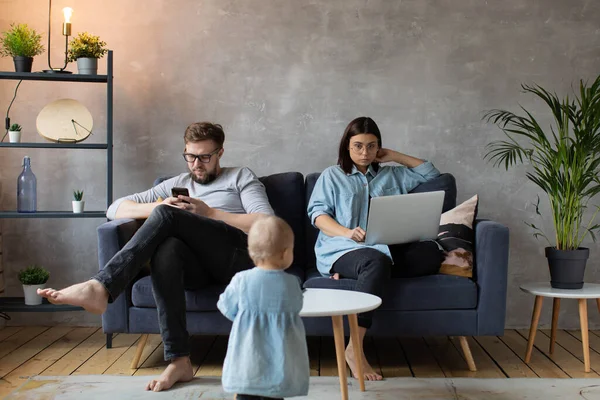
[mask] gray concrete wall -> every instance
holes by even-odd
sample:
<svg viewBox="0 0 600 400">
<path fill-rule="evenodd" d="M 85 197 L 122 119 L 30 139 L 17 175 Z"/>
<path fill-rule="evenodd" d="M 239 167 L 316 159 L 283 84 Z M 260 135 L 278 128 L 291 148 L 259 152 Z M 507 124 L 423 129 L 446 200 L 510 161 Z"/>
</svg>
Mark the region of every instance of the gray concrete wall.
<svg viewBox="0 0 600 400">
<path fill-rule="evenodd" d="M 69 4 L 74 9 L 73 32 L 88 31 L 101 36 L 115 53 L 115 196 L 146 189 L 157 174 L 174 174 L 186 169 L 181 157 L 183 129 L 192 121 L 209 120 L 224 124 L 227 136 L 223 165 L 248 165 L 260 175 L 283 171 L 317 172 L 336 162 L 336 146 L 346 124 L 355 116 L 370 115 L 380 124 L 385 146 L 432 160 L 439 169 L 457 176 L 460 202 L 477 193 L 481 196 L 480 215 L 508 225 L 511 231 L 507 327 L 525 327 L 529 322 L 533 299 L 518 289 L 520 283 L 549 280 L 542 242 L 534 239 L 523 222 L 536 216 L 531 205 L 539 191 L 526 180 L 524 168 L 503 172 L 482 161 L 485 143 L 502 136 L 498 129 L 480 122 L 484 110 L 491 108 L 516 108 L 521 104 L 535 111 L 544 108 L 519 92 L 520 83 L 538 83 L 563 95 L 578 78 L 593 79 L 600 70 L 600 2 L 587 0 L 517 0 L 495 1 L 471 0 L 380 0 L 242 1 L 220 0 L 205 1 L 171 0 L 81 2 L 62 0 L 53 2 L 56 11 Z M 59 287 L 85 279 L 98 269 L 95 228 L 101 220 L 2 220 L 8 295 L 21 295 L 15 272 L 30 263 L 41 263 L 52 271 L 51 285 Z M 39 209 L 69 209 L 72 189 L 83 188 L 88 209 L 103 207 L 105 158 L 102 152 L 21 150 L 0 150 L 1 208 L 14 209 L 16 179 L 23 154 L 30 155 L 38 179 Z M 78 98 L 94 113 L 96 133 L 86 142 L 102 142 L 105 138 L 104 92 L 99 85 L 23 82 L 10 116 L 24 126 L 25 141 L 44 141 L 35 132 L 35 116 L 47 102 L 63 97 Z M 4 0 L 0 2 L 0 30 L 5 30 L 12 21 L 25 22 L 46 33 L 47 2 L 40 0 Z M 16 323 L 33 322 L 97 323 L 99 319 L 80 312 L 29 316 L 14 315 Z M 578 327 L 576 306 L 565 300 L 561 316 L 561 327 Z M 587 281 L 598 281 L 598 246 L 590 243 L 592 254 L 586 274 Z M 5 111 L 17 82 L 0 81 L 0 110 Z M 55 36 L 53 51 L 54 64 L 60 64 L 61 36 Z M 600 327 L 600 316 L 590 307 L 591 326 Z M 35 58 L 34 70 L 46 68 L 45 55 Z M 12 59 L 0 59 L 1 70 L 12 70 Z M 543 311 L 542 324 L 549 324 L 549 306 Z M 60 27 L 61 16 L 56 12 L 55 31 Z M 537 223 L 551 229 L 549 220 Z"/>
</svg>

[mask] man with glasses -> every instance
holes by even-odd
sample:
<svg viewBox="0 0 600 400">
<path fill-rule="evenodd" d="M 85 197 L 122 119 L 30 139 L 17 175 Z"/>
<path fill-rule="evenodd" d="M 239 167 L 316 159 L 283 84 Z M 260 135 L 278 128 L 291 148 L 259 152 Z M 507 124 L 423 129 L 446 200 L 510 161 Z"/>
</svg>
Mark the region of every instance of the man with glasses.
<svg viewBox="0 0 600 400">
<path fill-rule="evenodd" d="M 190 124 L 184 135 L 185 146 L 183 156 L 190 171 L 167 180 L 148 190 L 118 199 L 108 208 L 107 215 L 109 219 L 124 218 L 147 219 L 126 245 L 90 280 L 60 290 L 44 289 L 37 292 L 54 303 L 78 305 L 91 312 L 101 314 L 106 310 L 107 304 L 121 294 L 142 269 L 146 261 L 150 260 L 153 291 L 156 302 L 165 357 L 170 363 L 160 377 L 149 382 L 146 389 L 156 391 L 166 390 L 177 382 L 189 381 L 194 377 L 190 360 L 189 337 L 186 327 L 185 289 L 198 289 L 212 283 L 227 284 L 237 272 L 254 267 L 247 251 L 247 234 L 253 222 L 266 215 L 274 215 L 264 187 L 250 169 L 237 167 L 221 167 L 219 162 L 223 153 L 224 133 L 221 125 L 205 122 Z M 171 196 L 174 187 L 188 188 L 189 195 Z"/>
</svg>

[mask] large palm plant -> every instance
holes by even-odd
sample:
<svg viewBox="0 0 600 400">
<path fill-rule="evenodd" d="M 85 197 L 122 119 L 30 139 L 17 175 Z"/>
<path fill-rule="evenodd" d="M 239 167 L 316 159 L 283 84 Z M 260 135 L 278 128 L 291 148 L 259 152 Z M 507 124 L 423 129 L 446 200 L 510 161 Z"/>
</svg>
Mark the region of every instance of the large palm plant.
<svg viewBox="0 0 600 400">
<path fill-rule="evenodd" d="M 588 233 L 595 240 L 595 232 L 600 226 L 594 223 L 598 207 L 589 220 L 587 224 L 583 225 L 584 214 L 591 198 L 600 192 L 600 181 L 598 175 L 600 171 L 600 75 L 591 86 L 580 80 L 579 95 L 573 100 L 567 96 L 561 101 L 555 93 L 551 93 L 538 85 L 521 85 L 525 92 L 533 94 L 543 100 L 550 108 L 554 121 L 549 130 L 542 128 L 534 116 L 522 106 L 524 115 L 520 116 L 506 110 L 492 110 L 487 112 L 484 119 L 497 125 L 509 139 L 496 141 L 488 144 L 485 158 L 494 162 L 495 166 L 503 166 L 507 169 L 513 165 L 529 163 L 533 169 L 526 176 L 547 194 L 550 203 L 555 231 L 555 249 L 560 250 L 577 250 Z M 545 237 L 552 244 L 546 235 L 533 224 L 528 224 L 537 231 L 533 235 Z"/>
</svg>

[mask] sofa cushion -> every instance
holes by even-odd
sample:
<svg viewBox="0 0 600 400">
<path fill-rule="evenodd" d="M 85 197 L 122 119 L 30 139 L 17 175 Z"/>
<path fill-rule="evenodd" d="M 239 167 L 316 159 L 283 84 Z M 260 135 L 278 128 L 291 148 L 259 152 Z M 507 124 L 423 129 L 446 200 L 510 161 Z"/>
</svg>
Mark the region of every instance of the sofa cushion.
<svg viewBox="0 0 600 400">
<path fill-rule="evenodd" d="M 448 173 L 444 173 L 433 179 L 418 186 L 409 193 L 418 193 L 442 190 L 446 193 L 445 194 L 442 213 L 455 208 L 456 206 L 456 201 L 457 193 L 456 182 L 454 176 Z"/>
<path fill-rule="evenodd" d="M 297 172 L 289 172 L 275 174 L 258 178 L 264 184 L 269 201 L 276 215 L 286 221 L 291 227 L 295 235 L 294 248 L 294 261 L 287 271 L 299 277 L 304 281 L 304 273 L 306 261 L 304 249 L 304 220 L 306 217 L 306 209 L 304 197 L 305 189 L 303 175 Z"/>
<path fill-rule="evenodd" d="M 471 278 L 473 275 L 474 231 L 473 226 L 477 213 L 478 201 L 478 196 L 476 195 L 454 208 L 442 214 L 437 242 L 443 247 L 445 254 L 445 258 L 442 264 L 439 273 L 460 276 Z"/>
<path fill-rule="evenodd" d="M 196 290 L 185 290 L 186 304 L 187 311 L 217 311 L 216 305 L 219 298 L 220 294 L 224 292 L 226 285 L 218 284 L 213 284 Z M 156 303 L 153 294 L 151 276 L 145 276 L 134 283 L 132 288 L 131 299 L 133 305 L 142 308 L 156 308 Z M 299 268 L 292 269 L 291 267 L 285 271 L 298 277 L 301 283 L 303 281 L 304 271 L 299 271 Z"/>
<path fill-rule="evenodd" d="M 220 295 L 225 289 L 226 285 L 219 285 L 215 284 L 196 290 L 185 290 L 186 304 L 187 311 L 217 311 L 216 304 Z M 156 308 L 156 304 L 154 298 L 152 290 L 151 276 L 145 276 L 134 283 L 132 290 L 132 302 L 134 306 L 144 308 Z"/>
<path fill-rule="evenodd" d="M 430 310 L 473 309 L 477 307 L 477 284 L 470 279 L 456 276 L 438 274 L 414 278 L 393 278 L 386 286 L 383 296 L 381 310 L 409 311 L 414 310 Z M 335 280 L 323 277 L 315 270 L 307 271 L 307 280 L 304 285 L 305 288 L 329 288 L 347 290 L 354 290 L 356 281 L 352 279 L 345 279 Z"/>
</svg>

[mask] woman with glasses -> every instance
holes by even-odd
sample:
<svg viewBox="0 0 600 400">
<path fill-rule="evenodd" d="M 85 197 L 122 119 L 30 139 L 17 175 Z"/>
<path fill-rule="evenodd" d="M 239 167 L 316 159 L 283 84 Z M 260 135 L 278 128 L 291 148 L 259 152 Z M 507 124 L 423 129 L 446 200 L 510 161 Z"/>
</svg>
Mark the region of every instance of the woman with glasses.
<svg viewBox="0 0 600 400">
<path fill-rule="evenodd" d="M 420 184 L 437 177 L 440 173 L 431 163 L 393 150 L 382 147 L 382 140 L 378 125 L 369 117 L 359 117 L 350 122 L 341 138 L 337 165 L 325 169 L 317 181 L 308 204 L 308 215 L 313 225 L 320 230 L 315 247 L 318 269 L 321 274 L 335 279 L 346 278 L 357 280 L 355 290 L 373 294 L 381 297 L 384 285 L 392 276 L 410 277 L 434 274 L 439 271 L 443 256 L 436 243 L 431 241 L 399 245 L 364 245 L 369 204 L 371 197 L 406 194 Z M 361 356 L 366 380 L 382 380 L 381 376 L 375 372 L 368 363 L 364 354 L 355 354 L 351 341 L 346 350 L 346 360 L 356 378 L 356 362 Z M 372 323 L 372 311 L 357 316 L 361 342 Z M 400 165 L 379 165 L 387 162 L 394 162 Z"/>
</svg>

